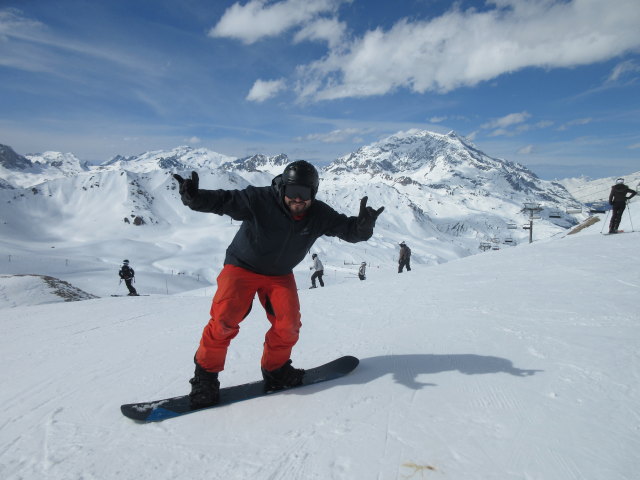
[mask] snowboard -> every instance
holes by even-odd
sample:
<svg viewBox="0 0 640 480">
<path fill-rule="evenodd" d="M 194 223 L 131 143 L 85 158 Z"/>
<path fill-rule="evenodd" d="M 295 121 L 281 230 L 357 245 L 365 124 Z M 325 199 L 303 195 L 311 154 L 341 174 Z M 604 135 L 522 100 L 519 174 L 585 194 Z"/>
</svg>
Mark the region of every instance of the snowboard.
<svg viewBox="0 0 640 480">
<path fill-rule="evenodd" d="M 339 378 L 353 371 L 359 363 L 359 359 L 352 356 L 344 356 L 323 365 L 305 370 L 305 374 L 301 385 L 284 389 L 267 391 L 265 382 L 262 380 L 220 389 L 220 402 L 213 406 L 197 408 L 191 408 L 188 394 L 181 396 L 146 402 L 121 405 L 121 412 L 127 417 L 140 422 L 154 422 L 176 417 L 197 411 L 216 408 L 238 402 L 268 395 L 273 395 L 282 392 Z"/>
<path fill-rule="evenodd" d="M 121 295 L 117 294 L 111 294 L 111 297 L 127 297 L 144 296 L 150 296 L 150 294 L 145 294 L 131 295 L 125 294 Z"/>
</svg>

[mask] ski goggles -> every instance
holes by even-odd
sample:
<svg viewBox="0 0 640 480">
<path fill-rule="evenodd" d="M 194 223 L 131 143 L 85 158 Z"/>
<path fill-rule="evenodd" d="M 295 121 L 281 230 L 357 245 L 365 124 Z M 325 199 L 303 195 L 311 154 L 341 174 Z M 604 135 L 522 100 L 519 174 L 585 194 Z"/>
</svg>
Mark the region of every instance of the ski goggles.
<svg viewBox="0 0 640 480">
<path fill-rule="evenodd" d="M 286 196 L 291 199 L 295 199 L 299 198 L 304 201 L 311 200 L 312 196 L 311 188 L 307 187 L 307 186 L 291 184 L 286 184 L 284 192 Z"/>
</svg>

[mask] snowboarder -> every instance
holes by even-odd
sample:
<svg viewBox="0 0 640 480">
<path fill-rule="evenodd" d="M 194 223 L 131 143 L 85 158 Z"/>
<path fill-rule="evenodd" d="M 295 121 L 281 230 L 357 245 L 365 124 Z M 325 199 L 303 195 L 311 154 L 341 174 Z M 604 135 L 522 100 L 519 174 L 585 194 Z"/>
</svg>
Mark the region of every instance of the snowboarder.
<svg viewBox="0 0 640 480">
<path fill-rule="evenodd" d="M 135 280 L 135 273 L 133 268 L 129 264 L 129 260 L 125 259 L 119 271 L 119 275 L 121 279 L 121 281 L 124 280 L 127 287 L 129 291 L 129 296 L 139 296 L 136 290 L 132 284 Z"/>
<path fill-rule="evenodd" d="M 336 236 L 350 243 L 368 240 L 372 235 L 376 220 L 385 208 L 374 209 L 368 206 L 366 196 L 361 199 L 358 216 L 347 217 L 316 198 L 319 182 L 318 172 L 312 164 L 300 159 L 287 165 L 282 173 L 274 178 L 270 186 L 260 187 L 249 186 L 241 190 L 200 190 L 198 173 L 193 172 L 187 180 L 175 174 L 183 204 L 196 211 L 228 215 L 243 223 L 227 249 L 223 268 L 217 279 L 217 290 L 213 299 L 209 322 L 205 327 L 195 357 L 195 372 L 191 381 L 190 403 L 194 407 L 210 406 L 219 402 L 219 384 L 218 375 L 224 368 L 229 342 L 239 333 L 239 325 L 249 312 L 256 293 L 271 325 L 266 334 L 261 362 L 262 374 L 268 389 L 281 389 L 301 384 L 305 371 L 291 366 L 291 350 L 298 340 L 301 324 L 300 308 L 293 268 L 300 263 L 315 241 L 322 235 Z"/>
<path fill-rule="evenodd" d="M 358 278 L 361 280 L 365 280 L 366 278 L 366 262 L 362 262 L 359 268 L 358 273 Z"/>
<path fill-rule="evenodd" d="M 411 271 L 410 262 L 411 253 L 411 249 L 406 245 L 403 240 L 400 244 L 400 251 L 398 263 L 399 262 L 398 273 L 402 273 L 404 267 L 406 267 L 407 271 Z"/>
<path fill-rule="evenodd" d="M 321 287 L 324 287 L 323 276 L 324 271 L 323 269 L 323 265 L 319 258 L 317 254 L 314 253 L 312 256 L 314 263 L 310 269 L 315 270 L 311 277 L 312 286 L 309 288 L 316 288 L 316 283 L 315 281 L 317 277 Z"/>
<path fill-rule="evenodd" d="M 622 215 L 626 207 L 626 202 L 637 194 L 637 192 L 629 188 L 624 182 L 624 178 L 618 178 L 612 188 L 609 197 L 609 203 L 612 207 L 612 212 L 609 227 L 609 233 L 613 234 L 617 233 L 620 222 L 622 218 Z"/>
</svg>

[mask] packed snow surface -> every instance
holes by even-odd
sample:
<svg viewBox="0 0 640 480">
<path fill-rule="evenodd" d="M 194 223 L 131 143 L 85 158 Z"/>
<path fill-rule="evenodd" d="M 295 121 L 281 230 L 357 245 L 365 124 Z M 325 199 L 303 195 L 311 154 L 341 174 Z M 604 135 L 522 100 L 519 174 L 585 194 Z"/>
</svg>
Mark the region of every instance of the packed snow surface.
<svg viewBox="0 0 640 480">
<path fill-rule="evenodd" d="M 359 368 L 342 379 L 151 424 L 138 424 L 120 414 L 120 404 L 186 394 L 193 369 L 192 358 L 208 316 L 213 287 L 192 290 L 176 275 L 160 279 L 142 274 L 136 286 L 144 294 L 145 283 L 158 286 L 145 297 L 106 297 L 69 302 L 36 285 L 42 278 L 10 276 L 18 267 L 38 274 L 38 254 L 29 266 L 29 242 L 22 252 L 0 262 L 0 383 L 0 479 L 194 479 L 458 479 L 629 480 L 638 478 L 640 442 L 640 274 L 639 233 L 602 236 L 603 221 L 577 233 L 434 265 L 416 264 L 411 272 L 398 273 L 393 259 L 370 267 L 364 282 L 334 263 L 323 288 L 309 290 L 308 264 L 296 270 L 302 306 L 303 329 L 293 357 L 295 367 L 311 367 L 348 353 L 362 359 Z M 221 382 L 226 386 L 258 379 L 263 337 L 268 324 L 258 302 L 232 343 Z M 73 261 L 57 268 L 68 281 L 85 279 L 80 288 L 93 292 L 108 291 L 106 280 L 99 280 L 91 291 L 91 266 Z M 152 270 L 139 264 L 141 272 Z"/>
</svg>

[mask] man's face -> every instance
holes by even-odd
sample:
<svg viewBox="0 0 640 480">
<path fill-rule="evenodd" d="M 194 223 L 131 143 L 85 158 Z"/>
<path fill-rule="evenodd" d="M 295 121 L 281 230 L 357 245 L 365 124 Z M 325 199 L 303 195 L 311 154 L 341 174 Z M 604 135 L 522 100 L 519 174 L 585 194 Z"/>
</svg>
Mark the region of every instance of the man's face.
<svg viewBox="0 0 640 480">
<path fill-rule="evenodd" d="M 306 211 L 311 205 L 311 190 L 309 187 L 296 185 L 287 185 L 285 188 L 284 202 L 290 210 L 293 215 L 300 215 Z"/>
<path fill-rule="evenodd" d="M 311 200 L 303 200 L 299 197 L 291 198 L 285 195 L 284 200 L 285 204 L 289 208 L 291 212 L 294 216 L 303 214 L 311 205 Z"/>
</svg>

